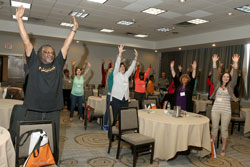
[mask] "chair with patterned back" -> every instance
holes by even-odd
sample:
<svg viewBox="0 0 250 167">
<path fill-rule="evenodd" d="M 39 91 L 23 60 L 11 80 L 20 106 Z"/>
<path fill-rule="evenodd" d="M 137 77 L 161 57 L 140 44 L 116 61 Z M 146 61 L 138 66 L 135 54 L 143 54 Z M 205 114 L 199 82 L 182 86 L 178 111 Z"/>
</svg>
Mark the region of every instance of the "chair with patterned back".
<svg viewBox="0 0 250 167">
<path fill-rule="evenodd" d="M 234 126 L 235 123 L 238 123 L 238 131 L 240 131 L 240 125 L 245 123 L 245 118 L 241 117 L 240 114 L 240 101 L 235 102 L 233 101 L 232 100 L 231 105 L 232 116 L 231 119 L 231 134 L 233 134 Z"/>
<path fill-rule="evenodd" d="M 150 162 L 152 165 L 154 153 L 154 145 L 155 141 L 154 138 L 143 135 L 139 133 L 139 127 L 138 112 L 137 108 L 121 108 L 119 112 L 119 130 L 118 145 L 117 150 L 116 159 L 119 159 L 121 141 L 125 142 L 131 146 L 133 157 L 133 167 L 135 167 L 138 155 L 151 154 Z M 126 132 L 131 132 L 132 131 L 135 133 L 128 133 Z"/>
</svg>

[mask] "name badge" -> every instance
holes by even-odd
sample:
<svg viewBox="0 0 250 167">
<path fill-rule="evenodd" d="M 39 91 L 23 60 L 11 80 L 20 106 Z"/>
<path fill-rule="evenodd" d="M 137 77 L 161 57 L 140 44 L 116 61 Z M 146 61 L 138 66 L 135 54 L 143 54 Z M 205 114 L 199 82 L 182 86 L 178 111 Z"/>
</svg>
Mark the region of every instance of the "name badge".
<svg viewBox="0 0 250 167">
<path fill-rule="evenodd" d="M 180 92 L 180 96 L 185 96 L 185 92 Z"/>
<path fill-rule="evenodd" d="M 68 83 L 71 83 L 71 80 L 69 80 Z"/>
<path fill-rule="evenodd" d="M 77 84 L 77 87 L 80 88 L 82 86 L 79 84 Z"/>
<path fill-rule="evenodd" d="M 222 102 L 223 101 L 222 98 L 217 98 L 215 99 L 219 102 Z"/>
</svg>

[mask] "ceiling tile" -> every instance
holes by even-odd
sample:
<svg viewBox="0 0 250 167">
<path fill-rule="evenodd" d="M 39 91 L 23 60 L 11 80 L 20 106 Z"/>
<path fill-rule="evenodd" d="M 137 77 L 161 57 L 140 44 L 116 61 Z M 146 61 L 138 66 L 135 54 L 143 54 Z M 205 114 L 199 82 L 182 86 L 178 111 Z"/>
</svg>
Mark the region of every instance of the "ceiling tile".
<svg viewBox="0 0 250 167">
<path fill-rule="evenodd" d="M 196 18 L 200 18 L 212 15 L 213 14 L 205 11 L 199 10 L 197 10 L 190 13 L 187 13 L 186 16 L 188 16 Z"/>
<path fill-rule="evenodd" d="M 166 11 L 168 12 L 158 15 L 161 17 L 170 19 L 174 19 L 174 18 L 182 16 L 183 14 L 173 12 L 169 11 Z"/>
<path fill-rule="evenodd" d="M 134 3 L 129 5 L 122 9 L 138 12 L 140 12 L 148 8 L 146 7 L 148 6 L 146 6 L 139 4 Z"/>
</svg>

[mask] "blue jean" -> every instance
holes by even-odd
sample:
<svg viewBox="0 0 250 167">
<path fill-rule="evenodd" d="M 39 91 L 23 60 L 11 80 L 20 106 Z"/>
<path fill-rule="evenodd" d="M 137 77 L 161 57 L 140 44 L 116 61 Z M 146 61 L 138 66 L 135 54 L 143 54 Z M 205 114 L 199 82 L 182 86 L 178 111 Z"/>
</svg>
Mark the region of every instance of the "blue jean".
<svg viewBox="0 0 250 167">
<path fill-rule="evenodd" d="M 110 99 L 110 95 L 107 95 L 106 98 L 106 111 L 104 117 L 104 125 L 108 125 L 109 111 Z"/>
<path fill-rule="evenodd" d="M 83 113 L 82 110 L 83 110 L 82 106 L 83 100 L 83 96 L 76 96 L 71 94 L 70 96 L 71 100 L 70 116 L 71 119 L 73 116 L 74 110 L 77 103 L 78 105 L 78 107 L 79 117 L 83 117 Z"/>
</svg>

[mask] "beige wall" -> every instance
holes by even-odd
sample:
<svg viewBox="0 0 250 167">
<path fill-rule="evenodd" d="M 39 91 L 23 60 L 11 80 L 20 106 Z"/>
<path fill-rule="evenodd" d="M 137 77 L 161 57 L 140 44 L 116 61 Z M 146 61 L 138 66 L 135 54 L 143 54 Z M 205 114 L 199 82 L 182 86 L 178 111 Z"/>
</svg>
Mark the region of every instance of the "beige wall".
<svg viewBox="0 0 250 167">
<path fill-rule="evenodd" d="M 93 43 L 86 42 L 86 48 L 83 47 L 83 42 L 77 43 L 73 42 L 68 54 L 67 63 L 69 64 L 69 68 L 71 71 L 71 60 L 75 60 L 81 64 L 82 60 L 88 60 L 92 65 L 92 69 L 87 78 L 91 77 L 90 83 L 97 84 L 101 83 L 101 61 L 103 58 L 106 62 L 105 67 L 106 67 L 108 59 L 112 59 L 114 63 L 118 51 L 117 46 Z M 18 54 L 23 55 L 24 51 L 23 45 L 19 34 L 13 33 L 0 32 L 0 54 L 5 55 Z M 160 53 L 156 53 L 151 50 L 142 49 L 138 49 L 139 55 L 138 59 L 146 69 L 151 63 L 153 69 L 150 74 L 154 71 L 155 78 L 158 78 L 159 69 Z M 35 46 L 36 51 L 42 44 L 49 44 L 53 46 L 57 54 L 63 44 L 64 39 L 57 39 L 53 38 L 41 37 L 35 36 Z M 130 61 L 134 58 L 133 48 L 124 48 L 127 50 L 124 54 L 125 58 Z M 5 43 L 11 43 L 14 47 L 10 50 L 4 48 Z"/>
</svg>

